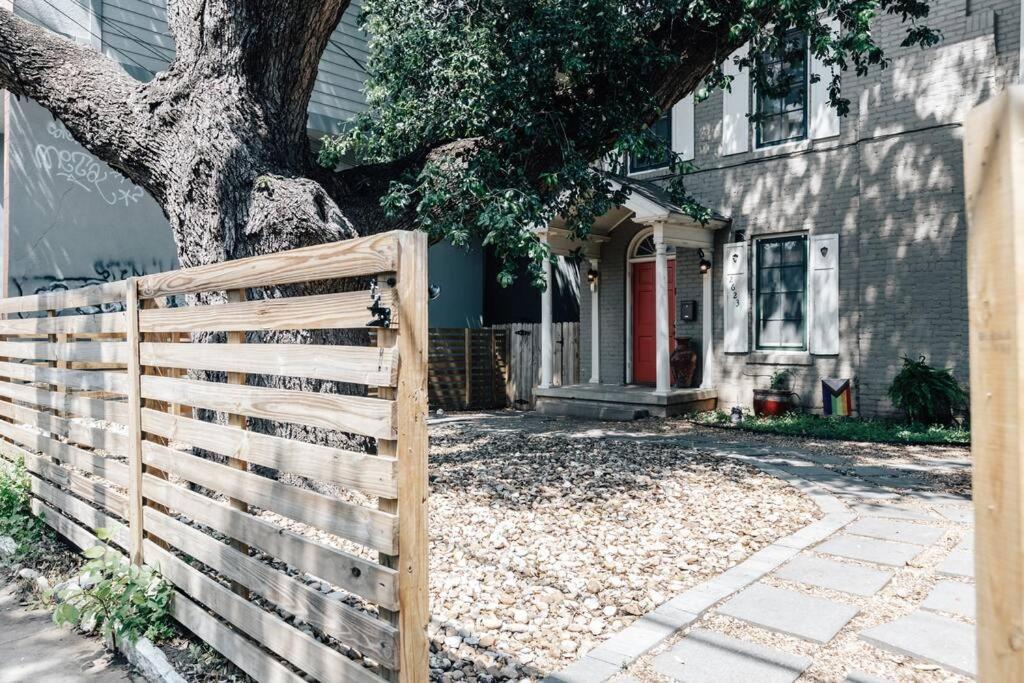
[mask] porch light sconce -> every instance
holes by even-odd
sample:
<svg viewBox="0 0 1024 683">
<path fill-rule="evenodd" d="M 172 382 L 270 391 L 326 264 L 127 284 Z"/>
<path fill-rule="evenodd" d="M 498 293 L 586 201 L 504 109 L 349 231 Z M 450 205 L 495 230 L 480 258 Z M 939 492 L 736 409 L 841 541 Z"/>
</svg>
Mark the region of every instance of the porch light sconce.
<svg viewBox="0 0 1024 683">
<path fill-rule="evenodd" d="M 428 300 L 433 301 L 439 298 L 441 294 L 441 286 L 432 284 L 428 286 Z"/>
<path fill-rule="evenodd" d="M 587 273 L 587 279 L 588 283 L 592 285 L 597 283 L 599 276 L 599 271 L 593 269 L 589 269 Z"/>
<path fill-rule="evenodd" d="M 700 262 L 699 260 L 699 271 L 701 275 L 707 274 L 711 271 L 712 265 L 711 261 L 706 258 L 704 253 L 701 248 L 699 251 Z"/>
</svg>

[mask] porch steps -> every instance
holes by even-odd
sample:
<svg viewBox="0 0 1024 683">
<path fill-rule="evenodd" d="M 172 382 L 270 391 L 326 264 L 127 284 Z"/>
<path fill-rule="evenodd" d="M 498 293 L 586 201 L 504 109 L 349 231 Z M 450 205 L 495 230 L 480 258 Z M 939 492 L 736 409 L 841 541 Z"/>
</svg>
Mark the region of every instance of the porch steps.
<svg viewBox="0 0 1024 683">
<path fill-rule="evenodd" d="M 616 421 L 632 420 L 647 417 L 667 417 L 713 409 L 717 403 L 717 391 L 710 389 L 672 389 L 666 394 L 658 394 L 651 387 L 627 385 L 589 384 L 579 384 L 566 386 L 545 388 L 535 388 L 536 408 L 539 413 L 545 415 Z"/>
</svg>

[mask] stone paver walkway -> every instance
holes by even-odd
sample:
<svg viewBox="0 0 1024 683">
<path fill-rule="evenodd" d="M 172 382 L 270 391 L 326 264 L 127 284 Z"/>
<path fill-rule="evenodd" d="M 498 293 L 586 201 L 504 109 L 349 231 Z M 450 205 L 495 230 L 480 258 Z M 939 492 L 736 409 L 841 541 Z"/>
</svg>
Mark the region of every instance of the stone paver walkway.
<svg viewBox="0 0 1024 683">
<path fill-rule="evenodd" d="M 13 586 L 8 586 L 0 590 L 0 680 L 4 683 L 121 683 L 133 680 L 125 666 L 112 662 L 99 641 L 81 636 L 64 627 L 54 625 L 49 612 L 42 610 L 30 610 L 19 605 Z"/>
<path fill-rule="evenodd" d="M 862 467 L 836 471 L 832 458 L 815 456 L 814 452 L 777 452 L 760 446 L 717 451 L 720 456 L 740 459 L 786 480 L 807 493 L 820 507 L 824 517 L 790 536 L 776 541 L 726 572 L 675 597 L 547 680 L 565 683 L 583 683 L 670 680 L 684 682 L 834 680 L 838 681 L 961 680 L 975 676 L 973 553 L 973 510 L 967 499 L 922 488 L 920 472 L 913 468 Z"/>
</svg>

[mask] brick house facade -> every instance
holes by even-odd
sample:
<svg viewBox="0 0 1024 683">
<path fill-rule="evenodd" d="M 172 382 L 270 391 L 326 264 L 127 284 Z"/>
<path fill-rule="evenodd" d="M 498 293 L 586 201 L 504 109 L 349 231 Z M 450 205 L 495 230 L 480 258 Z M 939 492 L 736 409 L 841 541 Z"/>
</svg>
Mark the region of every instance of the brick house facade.
<svg viewBox="0 0 1024 683">
<path fill-rule="evenodd" d="M 737 79 L 731 94 L 720 92 L 688 109 L 680 143 L 679 125 L 674 127 L 672 146 L 689 145 L 696 169 L 687 180 L 688 191 L 731 222 L 713 232 L 712 301 L 703 301 L 698 251 L 676 246 L 675 335 L 693 337 L 696 349 L 703 349 L 701 314 L 692 322 L 680 321 L 679 304 L 695 300 L 699 309 L 711 304 L 712 355 L 707 366 L 720 409 L 751 405 L 753 388 L 766 388 L 773 371 L 788 369 L 794 391 L 808 410 L 821 410 L 820 378 L 852 378 L 855 410 L 863 416 L 886 416 L 894 411 L 885 393 L 904 356 L 925 356 L 931 364 L 952 368 L 961 383 L 968 379 L 966 269 L 966 224 L 962 170 L 962 122 L 970 109 L 1019 78 L 1021 3 L 999 0 L 936 0 L 927 24 L 942 31 L 943 41 L 929 50 L 899 48 L 905 29 L 895 17 L 879 18 L 876 31 L 893 63 L 885 70 L 874 69 L 867 77 L 843 74 L 843 94 L 852 101 L 850 115 L 825 126 L 826 135 L 760 147 L 755 124 L 742 117 L 738 132 L 728 127 L 738 101 L 749 108 L 755 96 Z M 755 281 L 758 276 L 756 254 L 760 241 L 781 235 L 802 236 L 812 245 L 824 234 L 838 237 L 836 329 L 806 331 L 806 335 L 833 336 L 817 349 L 807 343 L 784 349 L 759 346 Z M 600 382 L 611 386 L 631 383 L 629 250 L 645 225 L 626 219 L 607 235 L 599 253 Z M 746 330 L 730 330 L 747 336 L 747 352 L 729 352 L 723 347 L 726 330 L 723 264 L 727 245 L 746 244 L 748 307 L 744 310 Z M 591 289 L 581 286 L 581 367 L 586 378 L 592 355 Z M 636 180 L 663 184 L 666 169 L 654 169 L 631 176 Z M 808 274 L 806 300 L 814 300 L 816 279 Z"/>
</svg>

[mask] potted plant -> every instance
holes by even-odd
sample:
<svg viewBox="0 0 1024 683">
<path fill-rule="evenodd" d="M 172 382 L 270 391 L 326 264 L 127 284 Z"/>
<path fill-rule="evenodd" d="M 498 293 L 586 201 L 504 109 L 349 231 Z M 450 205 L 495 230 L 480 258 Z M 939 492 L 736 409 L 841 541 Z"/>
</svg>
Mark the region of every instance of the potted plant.
<svg viewBox="0 0 1024 683">
<path fill-rule="evenodd" d="M 791 411 L 794 406 L 793 399 L 794 395 L 789 389 L 788 379 L 790 374 L 788 370 L 777 370 L 771 376 L 768 389 L 754 389 L 754 411 L 757 416 L 776 416 L 783 415 Z"/>
</svg>

